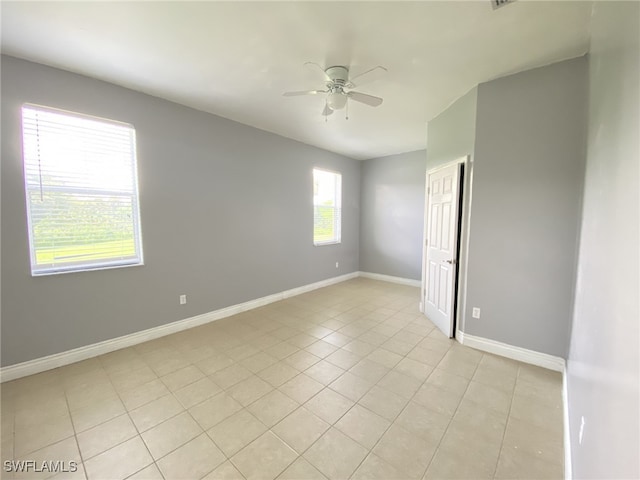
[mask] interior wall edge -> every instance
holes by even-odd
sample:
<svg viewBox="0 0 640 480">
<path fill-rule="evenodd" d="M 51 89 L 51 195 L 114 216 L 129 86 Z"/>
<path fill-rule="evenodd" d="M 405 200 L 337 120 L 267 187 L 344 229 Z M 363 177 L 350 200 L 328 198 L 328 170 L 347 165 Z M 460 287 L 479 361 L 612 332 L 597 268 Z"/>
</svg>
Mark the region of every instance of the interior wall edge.
<svg viewBox="0 0 640 480">
<path fill-rule="evenodd" d="M 392 283 L 416 287 L 421 287 L 423 281 L 414 279 L 400 277 L 372 272 L 366 272 L 360 271 L 358 276 L 365 278 L 376 280 L 384 281 Z"/>
<path fill-rule="evenodd" d="M 568 380 L 567 363 L 566 361 L 562 373 L 562 386 L 563 420 L 563 437 L 564 463 L 565 479 L 572 479 L 571 444 L 570 418 L 569 415 Z"/>
</svg>

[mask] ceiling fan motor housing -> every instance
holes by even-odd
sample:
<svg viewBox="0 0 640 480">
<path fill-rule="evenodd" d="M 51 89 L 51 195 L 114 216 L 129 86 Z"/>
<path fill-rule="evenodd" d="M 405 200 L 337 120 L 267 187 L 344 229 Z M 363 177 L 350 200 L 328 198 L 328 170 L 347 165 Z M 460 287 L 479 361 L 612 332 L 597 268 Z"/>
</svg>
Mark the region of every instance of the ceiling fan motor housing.
<svg viewBox="0 0 640 480">
<path fill-rule="evenodd" d="M 334 66 L 326 69 L 325 72 L 326 74 L 332 81 L 337 83 L 346 84 L 348 80 L 348 73 L 349 73 L 347 68 L 343 66 Z"/>
</svg>

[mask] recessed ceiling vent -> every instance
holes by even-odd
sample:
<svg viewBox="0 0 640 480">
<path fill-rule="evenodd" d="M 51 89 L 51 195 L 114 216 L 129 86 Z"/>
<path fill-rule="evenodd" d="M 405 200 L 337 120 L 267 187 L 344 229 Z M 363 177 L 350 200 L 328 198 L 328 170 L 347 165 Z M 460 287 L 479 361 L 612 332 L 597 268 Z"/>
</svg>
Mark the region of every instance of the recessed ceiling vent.
<svg viewBox="0 0 640 480">
<path fill-rule="evenodd" d="M 491 0 L 491 4 L 494 10 L 495 10 L 508 4 L 514 3 L 517 0 Z"/>
</svg>

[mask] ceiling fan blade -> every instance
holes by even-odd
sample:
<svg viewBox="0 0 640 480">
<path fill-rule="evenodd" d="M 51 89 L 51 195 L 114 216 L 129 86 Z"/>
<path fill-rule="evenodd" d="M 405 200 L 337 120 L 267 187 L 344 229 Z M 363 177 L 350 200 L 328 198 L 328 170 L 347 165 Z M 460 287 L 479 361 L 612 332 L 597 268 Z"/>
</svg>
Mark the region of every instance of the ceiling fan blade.
<svg viewBox="0 0 640 480">
<path fill-rule="evenodd" d="M 322 116 L 326 117 L 334 113 L 334 111 L 333 110 L 329 108 L 329 106 L 325 104 L 324 111 L 323 109 Z"/>
<path fill-rule="evenodd" d="M 359 92 L 351 91 L 347 93 L 347 96 L 353 100 L 360 102 L 373 107 L 376 107 L 383 103 L 383 99 L 381 98 L 366 94 L 361 93 Z"/>
<path fill-rule="evenodd" d="M 315 90 L 310 90 L 306 91 L 295 91 L 287 92 L 283 93 L 283 96 L 294 96 L 311 95 L 315 95 L 319 94 L 328 93 L 327 91 Z"/>
<path fill-rule="evenodd" d="M 375 81 L 386 73 L 387 73 L 387 69 L 382 66 L 376 66 L 354 77 L 349 79 L 350 89 L 356 86 L 355 80 L 360 79 L 358 82 L 359 85 Z"/>
<path fill-rule="evenodd" d="M 328 75 L 325 70 L 318 64 L 314 62 L 305 62 L 305 64 L 304 65 L 320 71 L 326 81 L 332 81 L 332 80 Z"/>
</svg>

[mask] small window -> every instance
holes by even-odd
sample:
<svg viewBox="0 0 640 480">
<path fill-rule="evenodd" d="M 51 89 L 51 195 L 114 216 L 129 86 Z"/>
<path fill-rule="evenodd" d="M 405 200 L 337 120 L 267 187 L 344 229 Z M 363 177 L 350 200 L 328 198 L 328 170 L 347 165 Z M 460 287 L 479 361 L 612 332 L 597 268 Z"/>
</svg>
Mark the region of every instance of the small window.
<svg viewBox="0 0 640 480">
<path fill-rule="evenodd" d="M 24 173 L 32 276 L 131 265 L 141 265 L 143 261 L 140 230 L 136 159 L 135 129 L 130 125 L 32 105 L 24 105 L 22 111 Z"/>
<path fill-rule="evenodd" d="M 313 193 L 314 215 L 314 245 L 321 245 L 341 243 L 341 174 L 333 172 L 317 169 L 313 169 Z"/>
</svg>

